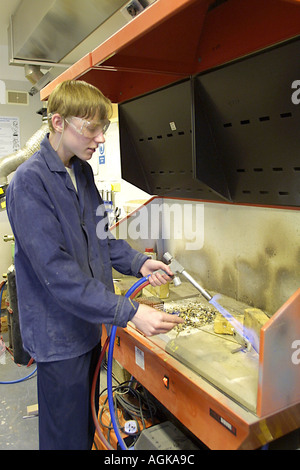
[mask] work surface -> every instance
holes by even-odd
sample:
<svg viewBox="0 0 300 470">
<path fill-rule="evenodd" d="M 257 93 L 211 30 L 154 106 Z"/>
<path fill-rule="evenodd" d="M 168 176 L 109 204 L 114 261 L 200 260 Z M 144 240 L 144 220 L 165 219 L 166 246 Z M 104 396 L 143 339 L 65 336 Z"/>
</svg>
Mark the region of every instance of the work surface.
<svg viewBox="0 0 300 470">
<path fill-rule="evenodd" d="M 217 302 L 243 323 L 248 335 L 250 327 L 261 336 L 260 355 L 253 350 L 232 352 L 240 347 L 232 333 L 231 325 L 225 328 L 217 320 L 218 313 L 211 315 L 212 304 L 208 303 L 190 284 L 182 285 L 178 288 L 170 287 L 170 297 L 162 299 L 164 310 L 186 316 L 181 307 L 190 314 L 184 323 L 184 328 L 180 325 L 166 335 L 158 335 L 150 338 L 137 331 L 133 325 L 128 325 L 126 329 L 118 329 L 114 352 L 115 359 L 188 429 L 210 449 L 253 449 L 286 435 L 299 427 L 300 419 L 300 403 L 296 400 L 281 400 L 285 406 L 272 405 L 271 412 L 261 407 L 261 396 L 269 403 L 275 392 L 280 395 L 282 388 L 273 388 L 273 381 L 270 388 L 263 390 L 261 385 L 262 373 L 269 369 L 268 352 L 272 353 L 272 348 L 266 348 L 266 334 L 280 323 L 283 316 L 287 317 L 287 322 L 291 329 L 298 310 L 293 310 L 297 295 L 271 318 L 267 315 L 266 323 L 260 328 L 260 322 L 250 323 L 247 315 L 258 309 L 221 295 Z M 149 295 L 146 303 L 162 307 L 162 302 Z M 286 377 L 285 369 L 276 368 L 276 376 Z M 197 309 L 196 316 L 191 304 L 203 304 L 203 308 Z M 289 350 L 283 359 L 285 365 L 290 359 Z M 290 333 L 281 338 L 288 344 Z M 135 299 L 143 303 L 144 299 L 139 298 Z M 209 291 L 213 297 L 217 293 Z M 142 297 L 147 296 L 143 289 Z"/>
<path fill-rule="evenodd" d="M 248 409 L 255 412 L 257 400 L 258 368 L 258 354 L 254 351 L 241 351 L 234 352 L 237 347 L 237 343 L 222 338 L 213 334 L 212 330 L 212 326 L 207 326 L 202 330 L 188 334 L 183 334 L 174 339 L 169 340 L 165 348 L 168 353 L 189 367 L 239 403 L 243 405 Z"/>
<path fill-rule="evenodd" d="M 181 331 L 173 330 L 166 335 L 160 335 L 159 339 L 154 337 L 150 340 L 161 344 L 161 339 L 165 343 L 164 347 L 167 352 L 237 402 L 255 414 L 257 402 L 257 395 L 259 360 L 259 355 L 252 349 L 248 351 L 240 349 L 239 345 L 231 335 L 220 335 L 214 333 L 213 318 L 196 329 L 192 323 Z M 180 288 L 170 289 L 170 298 L 164 300 L 164 309 L 168 311 L 182 311 L 185 306 L 194 304 L 206 311 L 210 312 L 215 309 L 200 295 L 195 294 L 195 289 L 187 284 L 182 284 Z M 247 305 L 224 296 L 220 296 L 219 302 L 227 309 L 230 314 L 243 314 Z"/>
</svg>

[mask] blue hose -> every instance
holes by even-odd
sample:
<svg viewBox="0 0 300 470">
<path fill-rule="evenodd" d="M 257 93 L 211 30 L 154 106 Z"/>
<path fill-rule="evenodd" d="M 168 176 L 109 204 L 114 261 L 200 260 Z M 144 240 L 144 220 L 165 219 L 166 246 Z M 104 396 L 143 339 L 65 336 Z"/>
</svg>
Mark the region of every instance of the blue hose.
<svg viewBox="0 0 300 470">
<path fill-rule="evenodd" d="M 108 353 L 107 376 L 108 401 L 111 418 L 114 430 L 120 446 L 122 450 L 128 450 L 128 449 L 119 431 L 118 425 L 116 421 L 116 416 L 114 407 L 112 385 L 112 375 L 113 353 L 115 340 L 117 328 L 117 326 L 112 326 L 110 337 Z M 140 279 L 129 289 L 125 295 L 126 298 L 130 298 L 140 286 L 148 281 L 149 276 Z"/>
<path fill-rule="evenodd" d="M 32 376 L 37 370 L 37 368 L 35 368 L 35 370 L 25 377 L 15 380 L 11 381 L 3 381 L 5 382 L 0 381 L 0 384 L 12 384 L 19 383 L 26 380 Z"/>
</svg>

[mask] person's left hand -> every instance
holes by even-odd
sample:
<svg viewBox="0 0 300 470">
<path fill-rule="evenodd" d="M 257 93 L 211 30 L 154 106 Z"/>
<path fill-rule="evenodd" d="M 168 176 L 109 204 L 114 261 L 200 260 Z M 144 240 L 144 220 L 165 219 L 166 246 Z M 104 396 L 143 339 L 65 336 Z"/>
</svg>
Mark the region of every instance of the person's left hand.
<svg viewBox="0 0 300 470">
<path fill-rule="evenodd" d="M 141 266 L 140 272 L 144 278 L 150 274 L 149 283 L 154 287 L 164 284 L 172 280 L 173 274 L 168 265 L 158 260 L 149 259 Z"/>
</svg>

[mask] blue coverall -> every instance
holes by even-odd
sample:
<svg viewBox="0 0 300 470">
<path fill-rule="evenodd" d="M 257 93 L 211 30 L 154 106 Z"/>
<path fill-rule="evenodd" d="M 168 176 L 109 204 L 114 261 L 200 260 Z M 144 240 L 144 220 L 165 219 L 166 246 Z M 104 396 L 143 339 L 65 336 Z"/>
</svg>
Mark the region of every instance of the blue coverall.
<svg viewBox="0 0 300 470">
<path fill-rule="evenodd" d="M 39 150 L 18 168 L 9 185 L 6 196 L 7 211 L 15 239 L 15 268 L 21 332 L 24 348 L 38 364 L 38 380 L 44 380 L 44 371 L 60 367 L 55 379 L 48 374 L 39 394 L 40 420 L 43 420 L 41 402 L 45 391 L 53 384 L 53 394 L 57 389 L 54 381 L 66 376 L 65 388 L 59 392 L 66 397 L 57 396 L 52 413 L 60 414 L 72 400 L 75 405 L 74 412 L 81 419 L 75 393 L 83 379 L 79 359 L 91 356 L 100 343 L 102 324 L 114 324 L 124 328 L 136 312 L 139 303 L 114 294 L 112 275 L 112 267 L 123 274 L 139 276 L 139 270 L 148 257 L 132 249 L 125 240 L 116 240 L 110 233 L 107 227 L 104 211 L 99 210 L 103 204 L 95 184 L 92 170 L 89 164 L 76 157 L 72 159 L 77 185 L 76 190 L 67 171 L 59 157 L 50 144 L 47 135 L 43 140 Z M 40 447 L 58 446 L 54 437 L 41 436 L 41 432 L 46 433 L 47 423 L 40 421 Z M 75 439 L 72 435 L 66 435 L 60 448 L 78 448 L 82 438 Z M 78 377 L 75 382 L 76 369 L 70 373 L 76 384 L 67 396 L 68 384 L 67 374 L 71 363 L 78 365 Z M 52 434 L 59 433 L 61 442 L 66 431 L 61 431 L 63 419 L 61 415 L 54 424 Z M 63 430 L 68 427 L 66 422 Z"/>
</svg>

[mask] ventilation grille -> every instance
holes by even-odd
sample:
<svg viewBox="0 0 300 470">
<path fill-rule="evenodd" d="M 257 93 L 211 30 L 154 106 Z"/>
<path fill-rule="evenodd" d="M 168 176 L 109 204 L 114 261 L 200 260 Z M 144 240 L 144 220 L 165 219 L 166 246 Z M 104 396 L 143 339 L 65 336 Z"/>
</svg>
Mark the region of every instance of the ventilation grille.
<svg viewBox="0 0 300 470">
<path fill-rule="evenodd" d="M 28 105 L 29 103 L 28 93 L 24 91 L 7 90 L 7 104 L 20 105 Z"/>
<path fill-rule="evenodd" d="M 222 200 L 209 187 L 200 181 L 194 178 L 194 174 L 192 156 L 192 139 L 191 141 L 192 130 L 188 128 L 185 130 L 180 130 L 153 135 L 138 137 L 135 142 L 139 155 L 148 155 L 144 169 L 147 173 L 147 179 L 150 184 L 152 193 L 172 197 L 178 197 L 215 200 Z"/>
<path fill-rule="evenodd" d="M 299 123 L 299 112 L 295 109 L 295 113 L 289 112 L 279 112 L 272 115 L 268 115 L 244 119 L 239 122 L 233 123 L 224 123 L 223 126 L 229 133 L 233 131 L 235 126 L 247 126 L 249 129 L 249 137 L 254 143 L 252 149 L 251 156 L 245 152 L 248 158 L 241 161 L 244 165 L 237 168 L 231 167 L 231 179 L 235 180 L 235 196 L 240 200 L 247 200 L 247 195 L 252 198 L 261 203 L 271 203 L 275 201 L 284 205 L 286 201 L 291 204 L 300 205 L 300 167 L 298 164 L 298 153 L 296 153 L 289 142 L 284 141 L 287 151 L 285 156 L 284 148 L 280 148 L 280 144 L 276 140 L 276 133 L 280 135 L 282 127 L 286 125 L 282 120 L 290 119 L 290 123 L 287 129 L 283 128 L 283 136 L 289 136 L 294 143 L 298 141 L 295 139 L 296 133 L 289 135 L 287 131 L 293 128 L 297 128 Z M 267 137 L 272 138 L 272 131 L 276 148 L 272 148 L 272 144 L 267 148 L 260 150 L 254 138 L 262 140 Z M 260 124 L 263 126 L 270 126 L 270 129 L 264 128 L 259 129 Z M 255 159 L 255 152 L 259 153 Z M 277 149 L 281 149 L 278 154 Z M 236 172 L 236 177 L 232 174 Z M 251 125 L 253 128 L 251 133 Z"/>
</svg>

